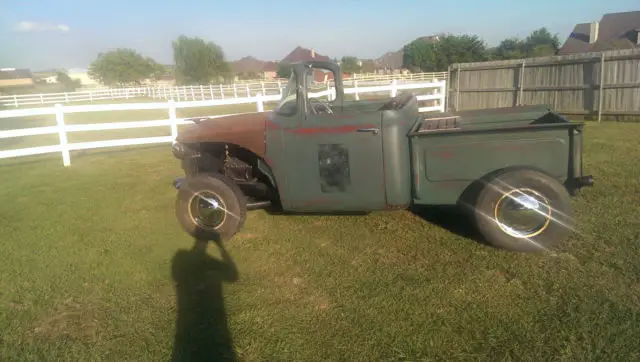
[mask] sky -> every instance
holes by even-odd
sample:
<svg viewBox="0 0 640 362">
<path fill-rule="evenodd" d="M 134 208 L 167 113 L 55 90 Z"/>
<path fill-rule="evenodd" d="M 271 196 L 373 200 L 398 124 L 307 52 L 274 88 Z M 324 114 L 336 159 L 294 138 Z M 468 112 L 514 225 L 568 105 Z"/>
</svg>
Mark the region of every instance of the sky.
<svg viewBox="0 0 640 362">
<path fill-rule="evenodd" d="M 504 38 L 514 36 L 525 37 L 532 31 L 544 26 L 564 41 L 576 23 L 598 21 L 604 13 L 640 10 L 640 0 L 538 0 L 534 1 L 502 0 L 444 0 L 440 1 L 418 0 L 201 0 L 101 0 L 0 0 L 0 67 L 30 68 L 34 71 L 55 68 L 86 68 L 98 54 L 118 47 L 131 48 L 164 64 L 172 64 L 171 42 L 180 35 L 197 36 L 220 45 L 230 61 L 250 55 L 263 60 L 280 60 L 298 45 L 313 49 L 320 54 L 339 58 L 347 54 L 363 58 L 376 58 L 390 51 L 396 51 L 415 38 L 439 33 L 476 34 L 485 40 L 489 46 L 497 45 Z"/>
</svg>

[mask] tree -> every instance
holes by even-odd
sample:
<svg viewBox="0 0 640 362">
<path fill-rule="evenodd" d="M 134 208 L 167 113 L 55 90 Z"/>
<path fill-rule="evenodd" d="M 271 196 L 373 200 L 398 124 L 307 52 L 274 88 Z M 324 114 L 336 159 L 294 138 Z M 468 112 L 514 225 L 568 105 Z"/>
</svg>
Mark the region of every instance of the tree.
<svg viewBox="0 0 640 362">
<path fill-rule="evenodd" d="M 120 48 L 104 53 L 99 53 L 96 60 L 90 64 L 88 73 L 91 78 L 98 80 L 102 84 L 110 86 L 116 85 L 121 86 L 126 85 L 139 84 L 144 80 L 156 77 L 164 73 L 164 68 L 149 57 L 144 57 L 133 49 Z"/>
<path fill-rule="evenodd" d="M 202 39 L 197 37 L 190 38 L 184 35 L 180 35 L 172 44 L 175 68 L 174 69 L 176 80 L 180 84 L 189 85 L 210 83 L 214 80 L 219 80 L 227 77 L 231 71 L 230 64 L 225 60 L 225 56 L 222 48 L 212 42 L 206 42 Z"/>
<path fill-rule="evenodd" d="M 74 91 L 81 86 L 81 84 L 80 80 L 70 78 L 68 74 L 62 71 L 58 71 L 56 74 L 56 79 L 58 83 L 62 84 L 65 90 L 68 91 Z"/>
<path fill-rule="evenodd" d="M 277 77 L 282 78 L 289 78 L 291 74 L 292 70 L 292 68 L 290 64 L 284 63 L 279 63 L 278 62 L 276 74 L 277 72 Z"/>
<path fill-rule="evenodd" d="M 477 35 L 463 35 L 459 36 L 447 34 L 440 36 L 438 41 L 434 42 L 427 42 L 423 40 L 415 40 L 404 47 L 403 63 L 404 67 L 414 71 L 424 71 L 429 72 L 442 71 L 446 71 L 449 65 L 456 63 L 475 62 L 483 61 L 487 60 L 486 44 Z"/>
<path fill-rule="evenodd" d="M 357 57 L 351 56 L 344 56 L 341 60 L 341 67 L 343 72 L 348 73 L 357 73 L 361 72 L 361 64 Z"/>
<path fill-rule="evenodd" d="M 507 38 L 501 42 L 492 54 L 492 57 L 497 60 L 520 59 L 531 57 L 551 56 L 556 54 L 559 49 L 560 42 L 557 34 L 551 34 L 546 28 L 542 28 L 535 30 L 527 36 L 524 40 L 515 37 Z"/>
<path fill-rule="evenodd" d="M 531 57 L 555 55 L 558 51 L 560 46 L 559 38 L 557 34 L 552 34 L 544 27 L 533 31 L 524 41 L 524 46 L 527 56 Z"/>
<path fill-rule="evenodd" d="M 516 37 L 512 37 L 503 40 L 498 46 L 493 53 L 493 58 L 498 60 L 519 59 L 525 58 L 527 55 L 524 41 Z"/>
</svg>

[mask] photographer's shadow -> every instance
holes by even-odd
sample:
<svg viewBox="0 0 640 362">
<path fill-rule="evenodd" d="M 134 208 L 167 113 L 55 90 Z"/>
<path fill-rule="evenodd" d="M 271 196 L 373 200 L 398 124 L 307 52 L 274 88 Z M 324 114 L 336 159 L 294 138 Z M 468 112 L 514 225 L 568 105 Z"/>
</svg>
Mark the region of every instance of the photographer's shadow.
<svg viewBox="0 0 640 362">
<path fill-rule="evenodd" d="M 221 243 L 215 242 L 221 251 L 222 260 L 210 256 L 207 252 L 208 241 L 200 240 L 195 240 L 193 248 L 186 250 L 179 250 L 174 256 L 172 262 L 172 275 L 176 288 L 177 308 L 175 340 L 173 350 L 172 361 L 235 361 L 236 358 L 229 329 L 223 294 L 223 282 L 233 283 L 238 279 L 238 272 L 233 261 Z"/>
</svg>

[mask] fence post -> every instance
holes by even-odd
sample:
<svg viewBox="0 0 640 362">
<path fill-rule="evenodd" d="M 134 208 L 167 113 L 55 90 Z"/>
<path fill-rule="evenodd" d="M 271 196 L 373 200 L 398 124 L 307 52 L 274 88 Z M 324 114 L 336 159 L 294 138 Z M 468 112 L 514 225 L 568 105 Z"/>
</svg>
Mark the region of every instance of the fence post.
<svg viewBox="0 0 640 362">
<path fill-rule="evenodd" d="M 238 98 L 237 92 L 237 88 L 235 82 L 233 85 L 234 94 L 234 98 Z"/>
<path fill-rule="evenodd" d="M 358 101 L 360 100 L 358 90 L 358 81 L 354 79 L 355 100 Z"/>
<path fill-rule="evenodd" d="M 264 82 L 261 82 L 261 91 L 263 95 L 266 95 L 265 85 Z"/>
<path fill-rule="evenodd" d="M 214 99 L 213 88 L 211 83 L 209 87 L 210 95 L 210 96 L 212 100 Z"/>
<path fill-rule="evenodd" d="M 461 68 L 460 63 L 458 63 L 458 67 L 456 75 L 457 75 L 456 84 L 456 94 L 455 107 L 455 111 L 459 111 L 460 88 Z"/>
<path fill-rule="evenodd" d="M 222 84 L 219 85 L 220 91 L 221 99 L 224 99 L 225 97 L 225 96 Z"/>
<path fill-rule="evenodd" d="M 250 88 L 248 84 L 246 86 L 246 93 L 248 98 L 251 97 L 250 90 Z"/>
<path fill-rule="evenodd" d="M 201 100 L 202 100 L 206 99 L 204 97 L 204 90 L 203 85 L 200 85 Z"/>
<path fill-rule="evenodd" d="M 175 143 L 178 135 L 176 109 L 175 102 L 172 98 L 169 101 L 169 110 L 170 128 L 171 132 L 172 142 Z"/>
<path fill-rule="evenodd" d="M 58 127 L 59 141 L 61 151 L 63 160 L 63 166 L 70 166 L 70 155 L 67 138 L 66 130 L 64 118 L 64 109 L 62 105 L 63 104 L 55 104 L 55 110 L 56 122 Z"/>
<path fill-rule="evenodd" d="M 598 114 L 598 123 L 600 123 L 602 114 L 603 103 L 604 79 L 605 52 L 601 52 L 601 58 L 600 63 L 601 61 L 600 74 L 599 99 Z"/>
<path fill-rule="evenodd" d="M 445 113 L 446 109 L 446 103 L 447 95 L 446 80 L 443 80 L 439 83 L 441 83 L 440 88 L 440 111 Z"/>
<path fill-rule="evenodd" d="M 44 104 L 44 101 L 43 96 L 44 95 L 40 94 L 40 103 L 43 104 Z"/>
<path fill-rule="evenodd" d="M 524 83 L 523 85 L 524 80 L 525 62 L 525 60 L 523 60 L 522 65 L 520 72 L 519 82 L 518 87 L 519 87 L 519 91 L 516 104 L 519 105 L 523 105 L 523 93 Z"/>
<path fill-rule="evenodd" d="M 391 91 L 390 93 L 391 97 L 396 97 L 397 95 L 397 80 L 395 79 L 393 79 L 391 83 Z"/>
<path fill-rule="evenodd" d="M 264 104 L 262 94 L 263 93 L 259 92 L 256 95 L 257 112 L 264 112 Z"/>
</svg>

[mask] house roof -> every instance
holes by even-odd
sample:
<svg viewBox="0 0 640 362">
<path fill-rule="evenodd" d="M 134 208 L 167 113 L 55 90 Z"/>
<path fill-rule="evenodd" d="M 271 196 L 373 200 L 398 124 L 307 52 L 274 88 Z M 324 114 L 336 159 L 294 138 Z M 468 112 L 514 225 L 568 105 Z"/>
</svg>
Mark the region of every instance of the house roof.
<svg viewBox="0 0 640 362">
<path fill-rule="evenodd" d="M 314 60 L 323 61 L 330 61 L 330 57 L 322 55 L 316 52 L 315 53 L 310 49 L 304 48 L 298 45 L 295 49 L 284 58 L 283 57 L 282 62 L 291 63 L 297 62 Z"/>
<path fill-rule="evenodd" d="M 265 64 L 262 70 L 264 72 L 273 72 L 277 71 L 277 65 L 279 65 L 275 62 L 269 61 L 270 62 L 265 62 Z"/>
<path fill-rule="evenodd" d="M 33 78 L 33 76 L 30 70 L 28 69 L 20 69 L 8 68 L 10 69 L 4 68 L 6 69 L 0 69 L 0 80 L 19 79 Z"/>
<path fill-rule="evenodd" d="M 640 48 L 637 42 L 637 29 L 640 28 L 640 11 L 605 14 L 599 22 L 598 37 L 595 43 L 589 44 L 590 23 L 585 23 L 577 24 L 559 51 L 559 55 L 566 54 L 571 54 L 587 52 L 597 52 L 601 51 L 625 49 Z"/>
<path fill-rule="evenodd" d="M 247 56 L 235 61 L 231 64 L 233 71 L 239 73 L 245 73 L 252 72 L 257 73 L 262 71 L 265 66 L 266 62 L 257 59 L 251 56 Z"/>
</svg>

